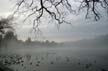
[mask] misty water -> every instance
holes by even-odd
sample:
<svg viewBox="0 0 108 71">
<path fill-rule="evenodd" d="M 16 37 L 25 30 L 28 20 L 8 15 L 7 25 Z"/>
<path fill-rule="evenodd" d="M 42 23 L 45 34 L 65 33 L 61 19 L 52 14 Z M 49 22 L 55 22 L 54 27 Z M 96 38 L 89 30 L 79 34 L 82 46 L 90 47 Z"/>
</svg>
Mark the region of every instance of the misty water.
<svg viewBox="0 0 108 71">
<path fill-rule="evenodd" d="M 25 46 L 27 47 L 13 48 L 5 48 L 1 49 L 0 56 L 0 62 L 6 66 L 7 67 L 15 71 L 107 71 L 108 69 L 108 48 L 90 48 L 74 47 L 67 47 L 69 46 L 62 47 L 64 46 L 60 47 L 46 47 L 42 48 L 44 47 L 37 48 L 34 46 Z"/>
</svg>

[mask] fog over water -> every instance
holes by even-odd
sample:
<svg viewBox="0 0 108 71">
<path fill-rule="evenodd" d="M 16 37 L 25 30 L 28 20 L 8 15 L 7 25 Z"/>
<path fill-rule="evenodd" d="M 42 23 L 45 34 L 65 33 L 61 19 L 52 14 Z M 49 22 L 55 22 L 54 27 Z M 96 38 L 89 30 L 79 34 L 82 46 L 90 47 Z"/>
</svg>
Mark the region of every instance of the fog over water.
<svg viewBox="0 0 108 71">
<path fill-rule="evenodd" d="M 96 43 L 94 45 L 93 42 L 91 46 L 87 47 L 87 42 L 89 41 L 89 44 L 91 40 L 82 40 L 77 42 L 72 43 L 72 42 L 59 43 L 52 45 L 52 43 L 49 43 L 49 44 L 45 42 L 41 43 L 41 46 L 40 43 L 32 42 L 22 42 L 18 40 L 16 42 L 13 40 L 11 40 L 10 43 L 14 42 L 12 43 L 14 44 L 8 44 L 8 46 L 6 48 L 1 48 L 0 55 L 0 63 L 1 63 L 7 67 L 15 71 L 107 71 L 108 69 L 108 48 L 107 48 L 108 46 L 104 46 L 98 47 Z M 83 41 L 86 41 L 86 47 L 84 46 L 82 47 L 82 46 L 85 42 Z M 80 41 L 80 45 L 81 47 L 79 47 L 79 43 Z M 36 44 L 38 45 L 33 45 Z M 4 47 L 4 45 L 2 46 Z M 94 46 L 95 45 L 95 48 Z"/>
<path fill-rule="evenodd" d="M 85 12 L 81 13 L 78 14 L 80 15 L 66 15 L 66 17 L 64 17 L 72 23 L 73 24 L 61 24 L 58 30 L 58 25 L 57 25 L 54 23 L 44 23 L 41 25 L 39 27 L 42 33 L 39 32 L 37 35 L 36 31 L 34 34 L 33 25 L 33 24 L 26 21 L 25 23 L 21 21 L 25 18 L 24 17 L 15 15 L 15 22 L 13 26 L 12 24 L 12 28 L 15 30 L 11 31 L 6 29 L 7 32 L 6 32 L 2 34 L 0 29 L 0 71 L 108 71 L 108 18 L 104 10 L 99 8 L 102 18 L 99 19 L 101 20 L 95 21 L 94 22 L 93 18 L 89 19 L 85 19 Z M 2 18 L 3 18 L 7 21 L 8 19 L 7 17 L 13 13 L 13 9 L 15 5 L 15 2 L 12 2 L 15 0 L 1 0 L 0 3 L 0 27 L 1 29 Z M 42 20 L 45 22 L 46 22 L 47 19 L 46 18 Z M 72 2 L 72 0 L 68 0 L 71 2 Z M 9 22 L 5 22 L 8 23 L 10 23 Z M 30 0 L 25 0 L 28 1 Z M 17 0 L 19 1 L 21 0 Z M 51 0 L 47 0 L 49 1 Z M 55 1 L 57 0 L 53 0 Z M 62 0 L 64 1 L 66 0 Z M 88 1 L 90 0 L 86 0 Z M 97 1 L 99 0 L 95 0 Z"/>
</svg>

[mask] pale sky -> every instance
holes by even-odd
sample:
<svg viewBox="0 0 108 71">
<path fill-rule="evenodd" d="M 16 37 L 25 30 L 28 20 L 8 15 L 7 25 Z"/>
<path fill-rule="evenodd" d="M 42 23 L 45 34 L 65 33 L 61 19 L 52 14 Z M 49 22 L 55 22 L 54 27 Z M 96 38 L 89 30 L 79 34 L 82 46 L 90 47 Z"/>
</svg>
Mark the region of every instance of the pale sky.
<svg viewBox="0 0 108 71">
<path fill-rule="evenodd" d="M 91 20 L 85 20 L 84 16 L 83 15 L 79 15 L 77 16 L 73 15 L 73 16 L 67 18 L 73 18 L 71 19 L 72 25 L 64 24 L 60 25 L 59 31 L 57 28 L 54 24 L 46 25 L 46 24 L 42 26 L 41 25 L 41 29 L 42 33 L 40 37 L 40 35 L 36 38 L 35 36 L 34 38 L 34 33 L 31 33 L 30 31 L 32 27 L 32 25 L 28 24 L 23 24 L 22 22 L 22 25 L 16 25 L 16 27 L 17 27 L 15 31 L 16 31 L 16 35 L 17 34 L 19 39 L 23 39 L 24 40 L 28 37 L 32 37 L 32 39 L 37 39 L 37 38 L 41 40 L 47 40 L 45 39 L 51 40 L 58 41 L 56 42 L 71 41 L 75 41 L 80 39 L 91 38 L 102 35 L 108 34 L 108 18 L 103 16 L 98 22 Z M 12 1 L 10 0 L 1 0 L 0 5 L 0 16 L 4 16 L 3 17 L 8 15 L 12 13 L 14 7 L 14 3 L 9 1 Z"/>
</svg>

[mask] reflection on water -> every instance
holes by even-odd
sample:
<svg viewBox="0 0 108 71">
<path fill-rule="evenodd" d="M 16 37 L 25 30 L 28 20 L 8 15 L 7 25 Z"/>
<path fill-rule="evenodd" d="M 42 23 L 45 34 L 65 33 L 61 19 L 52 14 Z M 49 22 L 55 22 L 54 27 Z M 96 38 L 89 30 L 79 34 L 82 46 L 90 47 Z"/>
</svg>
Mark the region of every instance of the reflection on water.
<svg viewBox="0 0 108 71">
<path fill-rule="evenodd" d="M 108 48 L 31 48 L 33 49 L 28 48 L 24 49 L 26 48 L 20 48 L 15 50 L 15 49 L 5 52 L 1 52 L 0 57 L 0 63 L 6 67 L 7 67 L 14 70 L 15 71 L 107 71 L 108 69 L 108 53 L 107 55 Z"/>
</svg>

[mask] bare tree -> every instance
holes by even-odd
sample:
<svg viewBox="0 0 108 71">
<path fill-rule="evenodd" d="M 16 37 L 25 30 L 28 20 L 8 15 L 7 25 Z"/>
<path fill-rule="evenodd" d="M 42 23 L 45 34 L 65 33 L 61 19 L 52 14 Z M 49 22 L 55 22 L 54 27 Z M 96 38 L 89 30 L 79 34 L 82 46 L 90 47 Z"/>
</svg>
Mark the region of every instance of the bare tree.
<svg viewBox="0 0 108 71">
<path fill-rule="evenodd" d="M 13 17 L 8 17 L 6 18 L 0 18 L 0 35 L 6 34 L 5 33 L 9 30 L 13 30 L 12 24 L 14 23 L 12 23 Z"/>
<path fill-rule="evenodd" d="M 14 27 L 13 26 L 14 22 L 12 21 L 14 21 L 14 17 L 13 16 L 9 16 L 5 18 L 0 18 L 0 47 L 5 46 L 6 48 L 10 39 L 15 38 L 14 33 Z M 4 35 L 4 39 L 3 37 Z"/>
<path fill-rule="evenodd" d="M 40 19 L 43 18 L 45 18 L 47 15 L 49 18 L 50 19 L 54 19 L 52 20 L 56 21 L 56 23 L 60 24 L 65 23 L 70 24 L 70 22 L 66 21 L 65 18 L 66 15 L 64 15 L 64 12 L 67 12 L 71 14 L 76 12 L 77 11 L 73 9 L 73 6 L 71 2 L 74 0 L 17 0 L 16 7 L 17 5 L 17 11 L 16 9 L 15 13 L 20 13 L 25 14 L 27 15 L 24 20 L 26 20 L 32 17 L 33 15 L 34 17 L 32 19 L 34 28 L 38 28 L 39 24 L 41 23 L 38 23 L 44 19 Z M 94 16 L 94 18 L 96 21 L 100 19 L 101 15 L 100 17 L 100 11 L 96 8 L 100 6 L 101 7 L 105 9 L 106 10 L 108 10 L 108 1 L 106 0 L 76 0 L 79 1 L 79 5 L 80 4 L 78 8 L 79 8 L 79 11 L 83 9 L 86 9 L 86 18 L 88 18 L 89 13 L 91 13 L 92 12 Z"/>
</svg>

